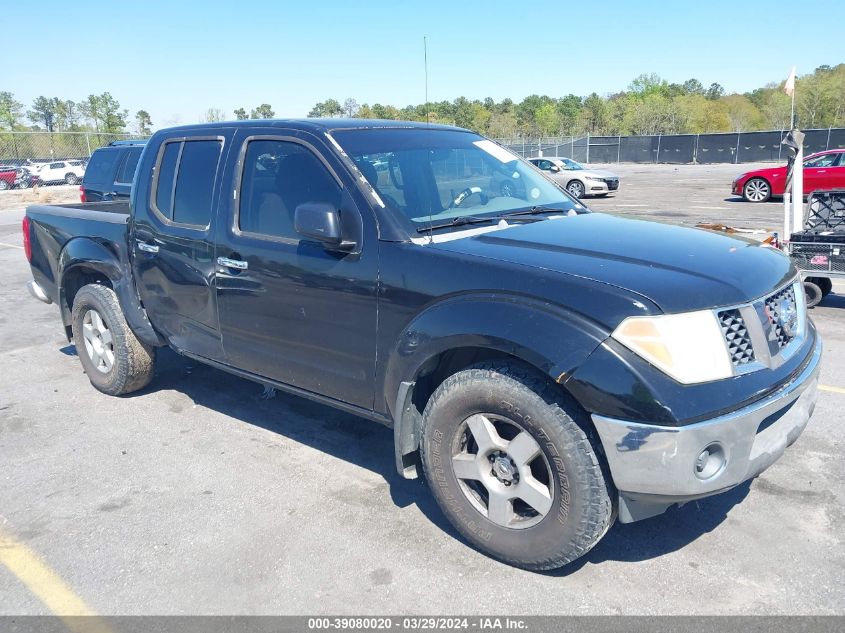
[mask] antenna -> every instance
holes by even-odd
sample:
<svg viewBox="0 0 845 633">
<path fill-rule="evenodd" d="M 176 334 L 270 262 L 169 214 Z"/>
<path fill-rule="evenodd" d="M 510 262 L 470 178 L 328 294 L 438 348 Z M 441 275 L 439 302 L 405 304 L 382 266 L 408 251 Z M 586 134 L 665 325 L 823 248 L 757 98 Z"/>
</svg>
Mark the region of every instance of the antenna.
<svg viewBox="0 0 845 633">
<path fill-rule="evenodd" d="M 430 122 L 430 112 L 428 96 L 428 79 L 427 56 L 427 39 L 424 35 L 424 62 L 425 84 L 425 97 L 426 119 L 427 124 L 431 123 Z"/>
</svg>

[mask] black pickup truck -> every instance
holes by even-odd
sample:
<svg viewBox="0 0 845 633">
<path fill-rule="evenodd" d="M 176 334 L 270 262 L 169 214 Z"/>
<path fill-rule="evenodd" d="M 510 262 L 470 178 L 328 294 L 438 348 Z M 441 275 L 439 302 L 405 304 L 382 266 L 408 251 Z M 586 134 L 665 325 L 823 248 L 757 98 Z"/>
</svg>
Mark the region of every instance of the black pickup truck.
<svg viewBox="0 0 845 633">
<path fill-rule="evenodd" d="M 401 122 L 344 120 L 252 121 L 189 126 L 160 131 L 148 142 L 139 161 L 129 202 L 29 207 L 23 223 L 25 250 L 32 267 L 31 295 L 56 305 L 91 383 L 106 394 L 121 395 L 146 387 L 154 377 L 155 347 L 163 346 L 223 370 L 376 420 L 394 429 L 396 467 L 408 479 L 423 473 L 445 514 L 472 546 L 511 564 L 537 570 L 562 566 L 587 552 L 616 520 L 634 521 L 660 513 L 671 505 L 722 492 L 758 474 L 776 460 L 803 430 L 814 408 L 822 342 L 808 316 L 796 269 L 781 252 L 738 237 L 593 213 L 526 162 L 489 140 L 458 128 Z"/>
</svg>

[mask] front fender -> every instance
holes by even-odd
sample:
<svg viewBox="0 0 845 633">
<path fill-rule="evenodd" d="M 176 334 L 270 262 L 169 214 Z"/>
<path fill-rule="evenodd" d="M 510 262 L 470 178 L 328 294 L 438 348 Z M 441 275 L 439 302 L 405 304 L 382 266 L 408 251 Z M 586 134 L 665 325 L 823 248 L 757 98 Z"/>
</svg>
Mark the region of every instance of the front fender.
<svg viewBox="0 0 845 633">
<path fill-rule="evenodd" d="M 443 300 L 422 311 L 402 331 L 388 357 L 384 381 L 384 402 L 392 420 L 397 419 L 397 396 L 403 383 L 413 382 L 426 363 L 444 352 L 460 348 L 478 348 L 495 350 L 516 357 L 537 368 L 554 380 L 560 383 L 608 337 L 609 333 L 604 327 L 582 315 L 558 306 L 526 296 L 485 293 L 474 293 Z"/>
<path fill-rule="evenodd" d="M 106 245 L 91 238 L 79 237 L 70 240 L 62 250 L 58 258 L 57 275 L 58 300 L 64 325 L 71 326 L 71 307 L 67 300 L 67 285 L 66 281 L 71 273 L 78 271 L 101 274 L 108 279 L 117 297 L 127 323 L 139 339 L 149 345 L 160 346 L 166 343 L 154 329 L 148 319 L 136 292 L 127 261 L 122 261 L 120 256 Z"/>
</svg>

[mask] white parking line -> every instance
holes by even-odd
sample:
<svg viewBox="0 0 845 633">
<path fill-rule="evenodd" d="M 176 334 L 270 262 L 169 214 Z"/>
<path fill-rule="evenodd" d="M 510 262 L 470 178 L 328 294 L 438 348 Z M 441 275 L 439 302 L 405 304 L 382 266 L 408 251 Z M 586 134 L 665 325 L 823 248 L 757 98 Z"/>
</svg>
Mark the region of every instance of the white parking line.
<svg viewBox="0 0 845 633">
<path fill-rule="evenodd" d="M 0 242 L 0 247 L 16 248 L 19 249 L 23 250 L 23 246 L 16 245 L 3 242 Z"/>
<path fill-rule="evenodd" d="M 714 210 L 726 210 L 730 209 L 728 207 L 714 206 L 692 206 L 691 208 L 695 209 Z"/>
</svg>

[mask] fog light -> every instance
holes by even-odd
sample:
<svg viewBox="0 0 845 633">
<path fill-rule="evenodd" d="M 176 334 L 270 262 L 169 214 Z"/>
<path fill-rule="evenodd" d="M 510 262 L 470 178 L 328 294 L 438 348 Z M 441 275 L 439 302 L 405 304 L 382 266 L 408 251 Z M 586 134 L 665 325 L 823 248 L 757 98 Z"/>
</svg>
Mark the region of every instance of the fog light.
<svg viewBox="0 0 845 633">
<path fill-rule="evenodd" d="M 694 470 L 696 477 L 703 480 L 711 479 L 720 473 L 726 465 L 726 459 L 723 447 L 718 443 L 712 443 L 703 449 L 695 461 Z"/>
</svg>

